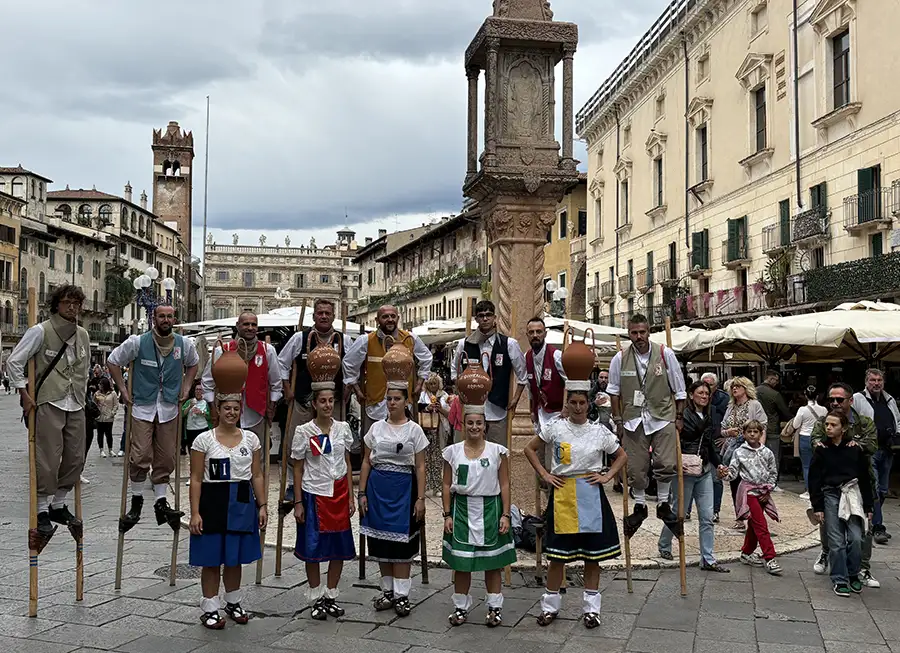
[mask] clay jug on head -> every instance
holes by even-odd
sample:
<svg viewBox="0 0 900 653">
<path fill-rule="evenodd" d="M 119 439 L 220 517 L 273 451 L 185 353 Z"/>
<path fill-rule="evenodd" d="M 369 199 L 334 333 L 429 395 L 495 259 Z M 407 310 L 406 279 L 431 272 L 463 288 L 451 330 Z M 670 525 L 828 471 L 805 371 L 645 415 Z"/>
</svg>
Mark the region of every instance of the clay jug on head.
<svg viewBox="0 0 900 653">
<path fill-rule="evenodd" d="M 589 379 L 594 366 L 595 360 L 594 350 L 585 344 L 587 337 L 587 332 L 590 331 L 593 338 L 593 329 L 586 329 L 584 339 L 580 342 L 573 340 L 573 342 L 566 347 L 561 359 L 562 365 L 568 379 L 573 380 L 585 380 Z"/>
<path fill-rule="evenodd" d="M 248 373 L 248 367 L 236 350 L 232 350 L 224 345 L 220 339 L 215 346 L 221 349 L 221 355 L 213 362 L 211 371 L 217 392 L 221 394 L 234 394 L 242 392 Z"/>
<path fill-rule="evenodd" d="M 333 347 L 328 344 L 321 344 L 313 349 L 307 356 L 307 367 L 313 382 L 326 382 L 334 380 L 341 366 L 341 359 L 339 354 Z"/>
<path fill-rule="evenodd" d="M 385 336 L 385 344 L 386 352 L 382 359 L 382 368 L 387 379 L 396 381 L 408 379 L 411 377 L 414 371 L 414 361 L 412 356 L 408 349 L 401 343 L 396 341 L 390 336 Z"/>
<path fill-rule="evenodd" d="M 456 387 L 461 400 L 464 405 L 481 405 L 485 403 L 492 387 L 492 379 L 478 359 L 470 359 L 464 356 L 465 368 L 457 377 Z M 489 357 L 488 353 L 482 353 L 482 361 L 485 356 Z"/>
</svg>

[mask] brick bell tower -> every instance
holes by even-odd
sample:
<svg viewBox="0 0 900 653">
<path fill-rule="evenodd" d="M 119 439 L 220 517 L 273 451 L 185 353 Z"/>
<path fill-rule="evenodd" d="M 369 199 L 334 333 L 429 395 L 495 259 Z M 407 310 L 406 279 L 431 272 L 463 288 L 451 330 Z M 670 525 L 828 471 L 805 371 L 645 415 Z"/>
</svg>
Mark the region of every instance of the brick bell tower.
<svg viewBox="0 0 900 653">
<path fill-rule="evenodd" d="M 177 121 L 170 121 L 165 129 L 153 129 L 152 151 L 153 155 L 153 212 L 163 221 L 175 221 L 182 241 L 191 253 L 192 199 L 192 165 L 194 154 L 192 132 L 182 130 Z"/>
</svg>

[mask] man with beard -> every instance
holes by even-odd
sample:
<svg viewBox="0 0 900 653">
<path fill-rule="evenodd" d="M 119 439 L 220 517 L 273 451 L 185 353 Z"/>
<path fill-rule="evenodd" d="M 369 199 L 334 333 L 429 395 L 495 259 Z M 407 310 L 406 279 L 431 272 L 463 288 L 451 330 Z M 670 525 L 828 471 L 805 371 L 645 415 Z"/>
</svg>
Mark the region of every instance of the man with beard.
<svg viewBox="0 0 900 653">
<path fill-rule="evenodd" d="M 67 284 L 59 287 L 49 296 L 51 318 L 28 329 L 7 360 L 7 369 L 12 387 L 18 389 L 25 414 L 35 408 L 35 447 L 37 499 L 37 531 L 42 538 L 49 539 L 57 529 L 52 522 L 69 526 L 79 523 L 66 506 L 66 497 L 78 480 L 85 462 L 85 415 L 86 393 L 90 363 L 90 339 L 86 330 L 76 324 L 85 296 L 79 287 Z M 26 365 L 34 357 L 36 389 L 27 388 Z"/>
<path fill-rule="evenodd" d="M 508 412 L 515 407 L 528 382 L 524 357 L 516 339 L 497 333 L 495 307 L 491 300 L 481 300 L 475 306 L 475 316 L 479 327 L 471 335 L 459 342 L 451 362 L 451 378 L 455 381 L 460 372 L 463 353 L 472 361 L 478 361 L 483 364 L 482 355 L 488 353 L 490 362 L 485 369 L 492 376 L 492 386 L 485 407 L 485 421 L 489 428 L 486 435 L 487 440 L 503 446 L 507 445 L 506 439 Z M 514 395 L 510 398 L 510 377 L 515 374 L 517 385 Z"/>
<path fill-rule="evenodd" d="M 354 392 L 364 412 L 362 422 L 361 434 L 365 435 L 373 422 L 386 419 L 388 415 L 386 399 L 387 381 L 383 371 L 381 361 L 388 349 L 394 344 L 400 344 L 408 349 L 417 363 L 416 384 L 410 378 L 407 399 L 411 402 L 421 394 L 422 387 L 430 372 L 433 358 L 430 349 L 416 336 L 409 332 L 398 328 L 399 316 L 396 308 L 391 305 L 383 305 L 377 311 L 378 329 L 364 337 L 358 337 L 344 357 L 342 367 L 344 385 Z M 361 373 L 365 378 L 365 390 L 361 389 L 359 384 Z M 387 337 L 393 339 L 392 343 L 385 343 Z"/>
<path fill-rule="evenodd" d="M 667 346 L 650 344 L 648 320 L 642 314 L 634 314 L 629 321 L 628 328 L 630 343 L 614 356 L 610 365 L 607 391 L 611 396 L 613 420 L 617 428 L 617 434 L 629 458 L 628 479 L 634 494 L 635 505 L 633 513 L 624 519 L 625 536 L 631 537 L 647 517 L 646 494 L 649 478 L 650 448 L 653 452 L 652 467 L 661 501 L 657 508 L 657 515 L 676 536 L 681 537 L 682 524 L 668 502 L 672 479 L 676 474 L 677 431 L 681 430 L 686 393 L 683 374 L 674 352 Z"/>
<path fill-rule="evenodd" d="M 278 357 L 281 369 L 281 376 L 285 401 L 294 403 L 291 421 L 286 428 L 282 439 L 281 452 L 291 452 L 293 435 L 297 427 L 312 420 L 315 416 L 312 404 L 312 380 L 307 367 L 307 355 L 319 345 L 332 346 L 338 353 L 342 360 L 354 343 L 348 334 L 335 331 L 333 325 L 335 314 L 335 304 L 331 299 L 317 298 L 313 304 L 314 326 L 312 330 L 303 330 L 294 334 L 283 347 Z M 335 380 L 335 418 L 346 422 L 345 397 L 341 373 L 339 370 Z M 285 494 L 285 501 L 293 501 L 293 459 L 288 456 L 287 488 Z M 296 368 L 295 387 L 292 392 L 290 385 L 294 365 Z"/>
<path fill-rule="evenodd" d="M 131 508 L 120 521 L 120 531 L 126 532 L 139 522 L 143 504 L 143 488 L 149 471 L 155 499 L 154 508 L 157 524 L 167 523 L 176 531 L 183 512 L 172 509 L 166 500 L 166 490 L 179 451 L 181 435 L 178 431 L 176 418 L 179 408 L 189 395 L 197 372 L 199 356 L 192 342 L 171 330 L 176 319 L 174 307 L 160 304 L 153 310 L 153 328 L 140 336 L 132 335 L 112 352 L 107 361 L 111 377 L 119 388 L 123 403 L 132 405 L 130 434 L 131 446 L 128 464 L 131 484 Z M 133 398 L 123 378 L 123 368 L 133 362 Z"/>
<path fill-rule="evenodd" d="M 236 327 L 238 337 L 225 345 L 225 350 L 237 352 L 248 366 L 248 374 L 243 393 L 240 427 L 253 432 L 261 441 L 265 434 L 265 426 L 272 421 L 276 404 L 282 397 L 281 368 L 276 350 L 272 345 L 258 340 L 258 317 L 253 313 L 245 310 L 238 318 Z M 218 416 L 215 407 L 215 385 L 212 373 L 212 364 L 224 353 L 217 347 L 207 362 L 201 381 L 204 397 L 212 412 L 213 423 L 218 424 Z"/>
<path fill-rule="evenodd" d="M 526 370 L 530 393 L 531 414 L 536 434 L 540 434 L 542 426 L 559 417 L 564 402 L 566 377 L 562 364 L 562 353 L 558 348 L 546 344 L 546 327 L 542 318 L 534 317 L 526 325 L 530 348 L 525 357 Z"/>
</svg>

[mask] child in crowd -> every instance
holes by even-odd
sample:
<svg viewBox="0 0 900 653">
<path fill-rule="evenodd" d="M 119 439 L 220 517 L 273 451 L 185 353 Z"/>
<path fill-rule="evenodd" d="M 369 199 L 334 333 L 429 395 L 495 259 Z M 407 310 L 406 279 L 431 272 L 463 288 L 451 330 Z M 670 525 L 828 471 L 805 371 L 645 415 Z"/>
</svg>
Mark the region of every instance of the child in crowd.
<svg viewBox="0 0 900 653">
<path fill-rule="evenodd" d="M 832 411 L 825 418 L 824 426 L 827 439 L 822 446 L 815 446 L 808 475 L 810 499 L 817 520 L 825 525 L 828 542 L 830 568 L 834 594 L 845 598 L 851 593 L 861 593 L 863 585 L 859 578 L 863 535 L 871 518 L 874 505 L 868 458 L 863 448 L 851 439 L 843 440 L 849 428 L 848 418 L 842 411 Z"/>
<path fill-rule="evenodd" d="M 766 429 L 758 420 L 750 420 L 743 427 L 744 442 L 735 450 L 724 478 L 730 481 L 740 478 L 735 503 L 736 519 L 749 521 L 740 558 L 742 563 L 753 566 L 764 566 L 769 574 L 779 575 L 783 572 L 776 559 L 776 554 L 769 531 L 766 516 L 776 521 L 780 521 L 771 493 L 776 483 L 778 474 L 773 452 L 760 442 Z M 755 552 L 758 544 L 762 552 L 762 558 Z"/>
</svg>

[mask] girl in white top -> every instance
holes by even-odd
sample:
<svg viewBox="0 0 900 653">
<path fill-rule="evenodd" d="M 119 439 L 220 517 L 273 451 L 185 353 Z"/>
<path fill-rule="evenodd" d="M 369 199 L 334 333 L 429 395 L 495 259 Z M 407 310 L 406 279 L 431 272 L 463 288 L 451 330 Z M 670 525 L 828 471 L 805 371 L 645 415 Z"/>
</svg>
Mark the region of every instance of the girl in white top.
<svg viewBox="0 0 900 653">
<path fill-rule="evenodd" d="M 237 624 L 247 624 L 250 615 L 240 606 L 242 565 L 257 561 L 261 556 L 259 530 L 267 524 L 267 512 L 258 438 L 253 432 L 238 428 L 241 410 L 241 399 L 239 395 L 218 395 L 219 426 L 196 437 L 191 449 L 190 524 L 190 565 L 201 567 L 202 611 L 201 623 L 207 628 L 220 629 L 226 625 L 219 612 L 221 605 L 219 598 L 220 568 L 224 565 L 225 613 Z"/>
<path fill-rule="evenodd" d="M 806 491 L 799 496 L 803 499 L 809 500 L 808 483 L 808 476 L 813 452 L 811 440 L 811 435 L 816 423 L 827 415 L 827 409 L 817 403 L 817 391 L 815 386 L 808 386 L 804 392 L 808 401 L 807 405 L 800 408 L 792 421 L 792 425 L 797 433 L 794 440 L 794 455 L 800 458 Z"/>
<path fill-rule="evenodd" d="M 359 484 L 359 509 L 361 517 L 361 533 L 367 536 L 369 557 L 379 562 L 382 592 L 374 601 L 374 608 L 379 611 L 393 608 L 399 616 L 408 616 L 411 610 L 409 599 L 411 561 L 419 552 L 419 529 L 425 515 L 425 451 L 428 446 L 428 441 L 421 427 L 407 418 L 405 411 L 408 400 L 408 388 L 392 387 L 389 380 L 386 396 L 389 418 L 374 423 L 364 438 L 363 459 Z"/>
<path fill-rule="evenodd" d="M 335 393 L 330 388 L 313 391 L 312 407 L 316 416 L 313 420 L 297 427 L 292 442 L 291 457 L 293 461 L 294 487 L 301 487 L 301 498 L 294 502 L 294 513 L 297 524 L 297 537 L 294 555 L 305 563 L 312 618 L 318 620 L 343 616 L 345 612 L 336 602 L 343 563 L 356 557 L 350 519 L 355 512 L 352 494 L 352 470 L 350 458 L 353 437 L 348 423 L 333 420 Z M 319 563 L 328 561 L 326 587 L 322 588 Z"/>
</svg>

